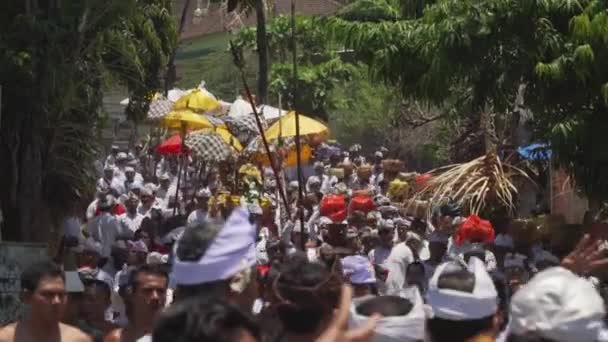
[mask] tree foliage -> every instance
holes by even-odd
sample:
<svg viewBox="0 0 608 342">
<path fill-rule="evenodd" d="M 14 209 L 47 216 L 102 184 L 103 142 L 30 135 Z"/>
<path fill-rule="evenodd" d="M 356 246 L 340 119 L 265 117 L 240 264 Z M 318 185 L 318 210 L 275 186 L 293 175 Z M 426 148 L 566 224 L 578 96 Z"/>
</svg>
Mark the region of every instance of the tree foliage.
<svg viewBox="0 0 608 342">
<path fill-rule="evenodd" d="M 533 113 L 532 124 L 537 138 L 551 142 L 558 162 L 569 170 L 587 193 L 594 197 L 606 197 L 608 193 L 608 182 L 602 179 L 608 157 L 601 145 L 599 132 L 608 125 L 604 113 L 607 109 L 608 75 L 604 61 L 606 56 L 608 22 L 606 2 L 597 0 L 481 0 L 477 1 L 440 0 L 427 4 L 420 15 L 401 15 L 399 19 L 375 22 L 337 18 L 328 18 L 326 23 L 336 40 L 355 50 L 358 58 L 368 64 L 374 76 L 400 88 L 405 95 L 445 107 L 455 96 L 463 105 L 459 114 L 474 121 L 480 113 L 490 111 L 503 116 L 502 121 L 507 123 L 520 94 L 524 103 Z"/>
<path fill-rule="evenodd" d="M 297 90 L 297 108 L 303 113 L 327 120 L 331 104 L 329 100 L 330 92 L 337 83 L 349 79 L 353 71 L 353 65 L 344 62 L 333 44 L 329 41 L 326 30 L 319 26 L 316 19 L 297 16 L 296 21 L 296 36 L 297 66 L 298 70 L 296 86 Z M 275 57 L 271 60 L 270 91 L 276 98 L 280 95 L 284 104 L 293 108 L 293 68 L 292 59 L 293 49 L 290 17 L 284 16 L 279 16 L 272 19 L 267 26 L 267 31 L 270 55 Z M 236 40 L 236 45 L 242 48 L 251 49 L 255 47 L 255 29 L 249 28 L 241 31 Z"/>
<path fill-rule="evenodd" d="M 9 0 L 0 3 L 0 77 L 2 88 L 0 131 L 0 185 L 0 203 L 4 217 L 3 238 L 10 240 L 47 241 L 53 225 L 60 221 L 83 198 L 89 198 L 96 175 L 93 167 L 97 149 L 96 140 L 101 119 L 102 91 L 111 79 L 127 85 L 133 102 L 128 109 L 134 119 L 141 116 L 147 105 L 146 99 L 156 90 L 160 90 L 160 75 L 176 40 L 174 23 L 169 11 L 170 0 L 123 0 L 101 1 L 51 0 L 47 1 L 29 0 L 23 1 Z"/>
</svg>

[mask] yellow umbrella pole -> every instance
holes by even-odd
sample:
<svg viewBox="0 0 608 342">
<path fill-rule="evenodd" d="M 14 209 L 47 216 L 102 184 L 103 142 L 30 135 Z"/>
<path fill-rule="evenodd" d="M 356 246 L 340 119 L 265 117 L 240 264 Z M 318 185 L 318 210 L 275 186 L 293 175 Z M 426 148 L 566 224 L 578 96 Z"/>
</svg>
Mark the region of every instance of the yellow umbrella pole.
<svg viewBox="0 0 608 342">
<path fill-rule="evenodd" d="M 186 122 L 182 120 L 181 125 L 181 131 L 180 129 L 181 141 L 180 154 L 178 157 L 179 166 L 178 169 L 178 176 L 176 189 L 175 194 L 175 205 L 173 209 L 173 216 L 175 216 L 177 211 L 177 207 L 179 203 L 178 197 L 181 180 L 185 158 L 184 157 L 185 153 L 185 148 Z"/>
<path fill-rule="evenodd" d="M 245 74 L 243 68 L 244 63 L 242 57 L 238 52 L 232 41 L 230 41 L 230 46 L 233 56 L 235 64 L 239 70 L 242 82 L 249 102 L 253 111 L 257 126 L 260 133 L 265 150 L 268 156 L 273 173 L 277 182 L 277 185 L 281 199 L 285 206 L 288 217 L 291 217 L 291 212 L 281 180 L 270 150 L 258 112 L 253 100 L 253 98 L 249 87 L 246 81 Z"/>
</svg>

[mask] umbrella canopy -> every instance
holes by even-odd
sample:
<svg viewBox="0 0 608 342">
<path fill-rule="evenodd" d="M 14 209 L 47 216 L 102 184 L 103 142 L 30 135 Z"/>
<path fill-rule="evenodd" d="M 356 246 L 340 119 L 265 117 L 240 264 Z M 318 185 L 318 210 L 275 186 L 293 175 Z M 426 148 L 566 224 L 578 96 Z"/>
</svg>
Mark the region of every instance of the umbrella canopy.
<svg viewBox="0 0 608 342">
<path fill-rule="evenodd" d="M 242 145 L 237 138 L 232 135 L 226 128 L 221 127 L 217 127 L 213 129 L 205 129 L 194 132 L 195 133 L 200 133 L 202 134 L 211 132 L 216 134 L 220 136 L 227 144 L 234 148 L 237 152 L 241 152 L 243 150 L 243 146 Z"/>
<path fill-rule="evenodd" d="M 287 167 L 295 166 L 297 163 L 297 156 L 294 138 L 285 138 L 280 147 L 279 146 L 279 142 L 275 141 L 268 144 L 272 152 L 277 152 L 282 156 L 284 165 Z M 262 139 L 258 136 L 248 144 L 243 153 L 249 157 L 252 161 L 260 163 L 266 166 L 270 165 L 270 162 L 263 146 Z M 301 162 L 306 163 L 311 159 L 313 150 L 307 142 L 303 141 L 301 145 Z"/>
<path fill-rule="evenodd" d="M 216 109 L 220 108 L 220 103 L 209 93 L 200 89 L 196 89 L 183 96 L 175 102 L 173 109 L 176 110 L 183 110 L 187 109 L 200 112 L 205 112 L 212 111 Z"/>
<path fill-rule="evenodd" d="M 155 151 L 159 154 L 165 155 L 172 154 L 180 154 L 182 145 L 182 140 L 180 134 L 175 134 L 156 147 Z M 188 146 L 185 146 L 186 151 Z"/>
<path fill-rule="evenodd" d="M 278 139 L 280 136 L 285 137 L 295 137 L 296 133 L 295 124 L 296 123 L 295 116 L 295 112 L 291 111 L 275 123 L 265 132 L 267 139 Z M 329 131 L 328 127 L 318 121 L 303 115 L 299 115 L 300 135 L 313 135 L 317 134 L 324 135 L 328 135 Z"/>
<path fill-rule="evenodd" d="M 157 121 L 161 119 L 172 111 L 173 103 L 169 100 L 163 97 L 151 101 L 147 115 L 147 119 L 151 121 Z"/>
<path fill-rule="evenodd" d="M 255 116 L 252 114 L 235 117 L 229 116 L 224 117 L 224 121 L 229 130 L 233 135 L 239 139 L 239 141 L 246 144 L 259 135 L 258 127 L 256 121 Z M 265 129 L 265 124 L 264 120 L 262 120 L 262 124 Z"/>
<path fill-rule="evenodd" d="M 219 127 L 226 128 L 226 125 L 222 117 L 219 117 L 214 115 L 204 114 L 206 115 L 202 115 L 209 120 L 215 127 Z"/>
<path fill-rule="evenodd" d="M 188 129 L 195 129 L 214 128 L 213 123 L 209 119 L 204 116 L 199 115 L 189 110 L 181 110 L 177 111 L 173 111 L 168 114 L 162 118 L 161 124 L 166 127 L 172 129 L 181 129 L 183 124 Z"/>
<path fill-rule="evenodd" d="M 192 155 L 206 161 L 222 161 L 236 157 L 236 151 L 223 139 L 219 133 L 211 130 L 205 130 L 201 131 L 198 131 L 191 134 L 186 138 L 186 145 L 190 148 Z"/>
</svg>

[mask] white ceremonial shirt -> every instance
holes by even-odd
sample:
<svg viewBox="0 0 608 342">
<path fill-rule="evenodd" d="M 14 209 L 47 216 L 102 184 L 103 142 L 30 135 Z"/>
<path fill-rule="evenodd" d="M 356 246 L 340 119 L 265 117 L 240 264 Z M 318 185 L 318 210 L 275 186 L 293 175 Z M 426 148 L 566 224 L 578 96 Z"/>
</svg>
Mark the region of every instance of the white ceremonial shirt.
<svg viewBox="0 0 608 342">
<path fill-rule="evenodd" d="M 206 220 L 208 216 L 208 212 L 202 209 L 196 209 L 190 213 L 187 219 L 187 225 L 198 223 L 202 223 Z"/>
<path fill-rule="evenodd" d="M 96 241 L 100 242 L 102 246 L 102 257 L 110 257 L 112 245 L 121 234 L 122 229 L 117 218 L 108 212 L 105 212 L 91 220 L 87 226 L 87 230 L 92 238 Z"/>
<path fill-rule="evenodd" d="M 383 267 L 385 263 L 391 253 L 391 250 L 381 246 L 378 246 L 373 249 L 369 252 L 368 256 L 372 264 L 383 265 Z"/>
<path fill-rule="evenodd" d="M 142 222 L 145 216 L 137 212 L 130 214 L 129 212 L 125 212 L 125 213 L 118 216 L 119 221 L 123 232 L 127 233 L 131 232 L 131 234 L 140 228 Z"/>
</svg>

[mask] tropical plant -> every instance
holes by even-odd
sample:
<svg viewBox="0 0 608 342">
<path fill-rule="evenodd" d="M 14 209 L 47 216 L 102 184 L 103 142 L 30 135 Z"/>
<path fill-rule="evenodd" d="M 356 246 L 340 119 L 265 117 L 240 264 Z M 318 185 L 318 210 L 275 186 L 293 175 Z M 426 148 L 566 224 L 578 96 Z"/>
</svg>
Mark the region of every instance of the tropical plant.
<svg viewBox="0 0 608 342">
<path fill-rule="evenodd" d="M 250 12 L 255 9 L 256 17 L 255 43 L 258 56 L 258 77 L 257 98 L 260 103 L 266 103 L 268 92 L 269 83 L 268 82 L 270 62 L 268 48 L 268 38 L 266 24 L 266 14 L 267 4 L 265 0 L 229 0 L 227 10 L 230 12 L 238 8 L 246 12 Z"/>
<path fill-rule="evenodd" d="M 175 40 L 175 25 L 169 11 L 170 0 L 59 1 L 9 0 L 0 3 L 0 76 L 2 91 L 0 111 L 0 180 L 0 205 L 3 215 L 2 238 L 7 240 L 26 241 L 48 241 L 58 223 L 76 207 L 92 195 L 96 176 L 94 164 L 98 149 L 98 132 L 104 118 L 101 108 L 104 85 L 117 80 L 127 86 L 134 101 L 129 110 L 134 118 L 139 117 L 147 105 L 146 98 L 161 87 L 160 76 L 166 63 L 168 51 L 172 51 Z"/>
<path fill-rule="evenodd" d="M 295 41 L 297 45 L 297 66 L 298 70 L 296 87 L 297 91 L 297 107 L 301 112 L 327 120 L 331 105 L 328 100 L 331 91 L 339 82 L 349 79 L 354 69 L 352 65 L 343 61 L 341 54 L 327 38 L 327 31 L 318 26 L 318 19 L 296 16 L 295 21 Z M 291 30 L 291 18 L 286 16 L 279 16 L 272 19 L 267 26 L 268 43 L 270 54 L 275 57 L 270 70 L 270 90 L 276 99 L 279 95 L 286 105 L 293 108 L 294 98 L 293 89 L 293 65 L 292 61 L 293 49 Z M 256 30 L 252 27 L 241 31 L 234 41 L 235 46 L 244 49 L 251 49 L 255 47 Z"/>
<path fill-rule="evenodd" d="M 608 75 L 604 63 L 607 44 L 606 13 L 608 6 L 605 2 L 593 0 L 490 0 L 473 1 L 439 0 L 428 4 L 420 16 L 402 16 L 396 20 L 369 21 L 328 18 L 326 22 L 336 40 L 355 51 L 357 58 L 368 64 L 373 76 L 399 87 L 405 95 L 443 107 L 456 91 L 463 91 L 458 97 L 463 104 L 459 115 L 466 117 L 474 127 L 479 127 L 481 114 L 488 110 L 497 114 L 496 120 L 500 123 L 509 123 L 518 97 L 522 97 L 524 106 L 533 110 L 531 123 L 537 138 L 551 143 L 557 161 L 568 169 L 589 196 L 607 198 L 608 183 L 602 177 L 608 157 L 601 146 L 598 133 L 608 126 L 602 114 L 607 110 L 606 100 Z"/>
</svg>

